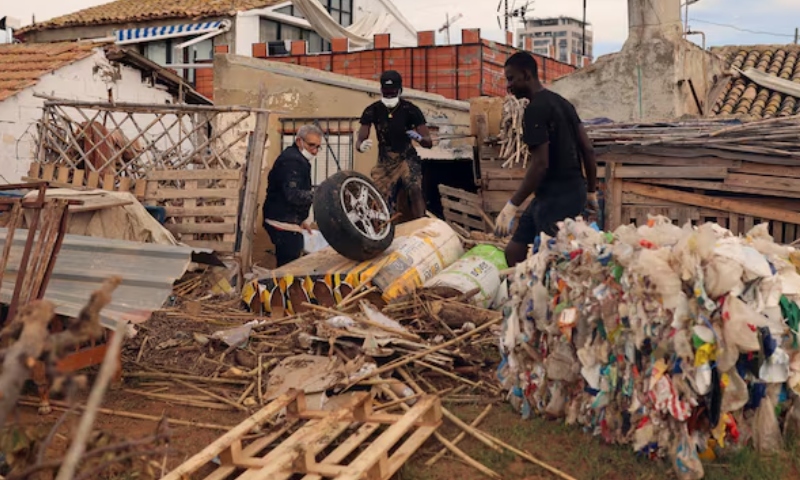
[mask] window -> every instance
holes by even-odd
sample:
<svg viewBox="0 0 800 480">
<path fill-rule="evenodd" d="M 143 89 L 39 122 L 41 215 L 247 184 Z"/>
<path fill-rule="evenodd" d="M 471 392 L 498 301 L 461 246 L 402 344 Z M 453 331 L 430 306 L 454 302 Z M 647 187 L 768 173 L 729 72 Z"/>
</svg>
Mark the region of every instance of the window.
<svg viewBox="0 0 800 480">
<path fill-rule="evenodd" d="M 557 33 L 556 31 L 554 36 L 559 37 L 565 37 L 567 33 L 566 31 L 558 31 Z"/>
<path fill-rule="evenodd" d="M 559 61 L 566 63 L 567 63 L 567 53 L 562 51 L 559 55 Z"/>
<path fill-rule="evenodd" d="M 549 40 L 535 40 L 534 42 L 534 46 L 546 46 L 551 44 L 553 42 L 552 41 L 548 39 Z"/>
<path fill-rule="evenodd" d="M 339 171 L 339 166 L 344 170 L 353 170 L 353 152 L 354 138 L 352 134 L 344 135 L 328 135 L 326 140 L 324 136 L 316 159 L 312 163 L 311 167 L 312 185 L 316 186 L 320 185 L 323 181 Z M 289 148 L 295 141 L 295 135 L 291 134 L 284 134 L 282 137 L 282 149 Z"/>
<path fill-rule="evenodd" d="M 336 21 L 341 25 L 345 27 L 352 25 L 353 21 L 353 0 L 320 0 L 323 5 L 324 5 L 335 21 Z"/>
<path fill-rule="evenodd" d="M 259 41 L 263 43 L 271 42 L 272 41 L 276 41 L 280 39 L 280 24 L 275 21 L 264 19 L 263 18 L 260 20 L 259 37 Z"/>
<path fill-rule="evenodd" d="M 143 56 L 160 65 L 165 65 L 172 62 L 172 44 L 171 40 L 164 40 L 162 41 L 148 42 L 141 45 L 141 52 Z"/>
</svg>

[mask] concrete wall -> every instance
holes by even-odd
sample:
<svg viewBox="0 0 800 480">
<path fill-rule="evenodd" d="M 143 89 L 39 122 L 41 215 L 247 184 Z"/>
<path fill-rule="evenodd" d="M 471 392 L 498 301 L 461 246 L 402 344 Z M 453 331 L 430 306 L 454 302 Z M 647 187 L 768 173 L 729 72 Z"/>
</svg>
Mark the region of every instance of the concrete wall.
<svg viewBox="0 0 800 480">
<path fill-rule="evenodd" d="M 267 248 L 268 239 L 261 225 L 260 214 L 266 191 L 266 175 L 273 162 L 282 151 L 280 128 L 280 117 L 322 118 L 327 117 L 359 118 L 365 107 L 377 100 L 378 83 L 347 77 L 304 67 L 239 56 L 219 54 L 215 56 L 215 101 L 217 105 L 232 105 L 259 106 L 260 90 L 266 90 L 267 107 L 286 113 L 270 115 L 269 140 L 259 196 L 259 215 L 257 231 L 257 254 Z M 469 103 L 447 100 L 443 97 L 422 92 L 408 91 L 405 96 L 422 109 L 429 123 L 435 121 L 461 125 L 469 125 Z M 377 160 L 377 147 L 365 154 L 354 151 L 354 170 L 368 175 Z M 372 128 L 372 139 L 375 140 L 375 132 Z M 372 94 L 363 90 L 375 90 Z"/>
<path fill-rule="evenodd" d="M 604 117 L 617 121 L 646 120 L 668 120 L 687 115 L 699 115 L 709 110 L 708 93 L 724 70 L 724 62 L 717 56 L 682 38 L 678 0 L 629 0 L 630 31 L 628 39 L 620 52 L 599 58 L 595 64 L 555 81 L 551 88 L 573 102 L 582 118 L 586 119 Z M 699 108 L 692 92 L 692 85 L 700 103 Z"/>
<path fill-rule="evenodd" d="M 142 84 L 141 71 L 129 67 L 110 64 L 100 49 L 93 56 L 79 61 L 43 76 L 38 84 L 0 102 L 0 183 L 18 183 L 27 173 L 31 162 L 34 158 L 36 123 L 41 119 L 43 100 L 34 96 L 34 92 L 67 99 L 89 101 L 93 100 L 106 101 L 108 97 L 107 90 L 111 89 L 116 100 L 124 102 L 164 103 L 173 99 L 167 91 Z M 103 73 L 118 72 L 114 79 Z"/>
</svg>

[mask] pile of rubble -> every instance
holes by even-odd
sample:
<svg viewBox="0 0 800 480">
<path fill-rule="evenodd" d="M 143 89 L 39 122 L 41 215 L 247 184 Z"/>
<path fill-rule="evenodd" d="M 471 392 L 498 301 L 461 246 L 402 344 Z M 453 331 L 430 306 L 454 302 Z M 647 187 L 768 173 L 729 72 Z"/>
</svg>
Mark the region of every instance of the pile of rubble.
<svg viewBox="0 0 800 480">
<path fill-rule="evenodd" d="M 780 450 L 783 442 L 779 418 L 793 424 L 800 418 L 795 404 L 800 388 L 800 353 L 798 346 L 800 283 L 800 255 L 794 248 L 773 243 L 765 224 L 756 227 L 745 237 L 736 237 L 716 224 L 679 228 L 663 217 L 653 217 L 645 227 L 622 226 L 613 233 L 597 231 L 580 220 L 564 222 L 555 238 L 544 237 L 534 255 L 516 268 L 510 289 L 511 297 L 500 340 L 504 360 L 497 372 L 512 404 L 526 417 L 534 415 L 563 418 L 567 424 L 576 424 L 612 443 L 632 444 L 633 450 L 652 457 L 669 456 L 679 478 L 703 478 L 701 458 L 710 459 L 723 447 L 752 443 L 759 452 Z"/>
</svg>

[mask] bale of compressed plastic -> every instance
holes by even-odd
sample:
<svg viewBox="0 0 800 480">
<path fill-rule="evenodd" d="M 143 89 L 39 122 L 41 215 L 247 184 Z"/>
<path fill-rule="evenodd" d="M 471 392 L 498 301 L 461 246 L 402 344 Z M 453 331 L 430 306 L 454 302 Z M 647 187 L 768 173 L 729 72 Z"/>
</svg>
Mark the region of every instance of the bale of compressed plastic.
<svg viewBox="0 0 800 480">
<path fill-rule="evenodd" d="M 511 296 L 499 342 L 503 359 L 497 373 L 513 404 L 525 418 L 537 415 L 563 417 L 568 424 L 578 424 L 609 442 L 631 444 L 636 452 L 655 457 L 670 457 L 680 478 L 701 478 L 703 473 L 697 459 L 713 457 L 711 450 L 751 441 L 758 452 L 781 449 L 781 416 L 790 415 L 800 392 L 800 351 L 797 337 L 800 326 L 798 254 L 792 247 L 775 244 L 762 224 L 741 238 L 714 224 L 679 227 L 662 217 L 652 217 L 646 226 L 622 226 L 613 233 L 596 231 L 579 219 L 563 221 L 555 238 L 544 236 L 537 252 L 516 268 L 510 289 Z"/>
</svg>

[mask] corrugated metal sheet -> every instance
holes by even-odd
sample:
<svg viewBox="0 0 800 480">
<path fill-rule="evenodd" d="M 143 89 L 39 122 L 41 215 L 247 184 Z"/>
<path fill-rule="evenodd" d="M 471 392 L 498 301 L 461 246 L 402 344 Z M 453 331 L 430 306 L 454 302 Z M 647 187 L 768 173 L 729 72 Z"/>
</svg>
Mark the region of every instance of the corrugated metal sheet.
<svg viewBox="0 0 800 480">
<path fill-rule="evenodd" d="M 160 309 L 171 294 L 173 283 L 183 275 L 191 261 L 192 252 L 205 251 L 187 247 L 158 245 L 73 235 L 66 235 L 44 298 L 54 303 L 56 313 L 72 317 L 76 316 L 92 294 L 107 278 L 116 275 L 122 277 L 122 283 L 114 292 L 111 304 L 102 311 L 102 321 L 107 327 L 114 328 L 117 321 L 124 320 L 139 323 L 148 319 L 153 311 Z M 14 235 L 8 266 L 4 275 L 0 299 L 4 303 L 10 302 L 28 230 L 17 230 Z M 0 228 L 0 252 L 6 241 L 7 228 Z"/>
</svg>

